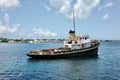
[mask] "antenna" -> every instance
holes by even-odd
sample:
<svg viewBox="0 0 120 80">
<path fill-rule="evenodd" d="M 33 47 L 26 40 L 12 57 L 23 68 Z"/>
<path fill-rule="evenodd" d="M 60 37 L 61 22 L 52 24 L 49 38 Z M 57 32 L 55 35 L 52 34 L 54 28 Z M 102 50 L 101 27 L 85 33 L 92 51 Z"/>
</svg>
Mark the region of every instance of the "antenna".
<svg viewBox="0 0 120 80">
<path fill-rule="evenodd" d="M 75 30 L 75 22 L 74 13 L 74 9 L 73 12 L 73 22 L 74 32 Z"/>
</svg>

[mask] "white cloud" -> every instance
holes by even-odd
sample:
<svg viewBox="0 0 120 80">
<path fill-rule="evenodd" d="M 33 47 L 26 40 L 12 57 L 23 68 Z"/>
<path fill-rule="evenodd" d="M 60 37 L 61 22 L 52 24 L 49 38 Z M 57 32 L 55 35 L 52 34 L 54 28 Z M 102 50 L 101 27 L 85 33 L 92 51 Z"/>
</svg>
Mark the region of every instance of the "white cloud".
<svg viewBox="0 0 120 80">
<path fill-rule="evenodd" d="M 51 32 L 48 30 L 44 30 L 40 28 L 39 29 L 35 28 L 32 29 L 34 30 L 32 30 L 35 36 L 36 35 L 42 37 L 55 37 L 57 34 L 53 32 Z"/>
<path fill-rule="evenodd" d="M 0 0 L 0 9 L 2 9 L 4 11 L 11 9 L 13 9 L 19 6 L 20 4 L 19 0 Z"/>
<path fill-rule="evenodd" d="M 8 13 L 5 13 L 4 16 L 4 23 L 6 24 L 10 23 L 9 22 L 10 17 Z"/>
<path fill-rule="evenodd" d="M 111 7 L 115 5 L 111 2 L 107 2 L 109 3 L 106 3 L 104 7 Z"/>
<path fill-rule="evenodd" d="M 71 10 L 71 1 L 70 0 L 68 1 L 64 1 L 63 5 L 60 7 L 59 12 L 69 18 L 69 14 Z"/>
<path fill-rule="evenodd" d="M 98 9 L 98 10 L 102 10 L 103 6 L 99 6 Z"/>
<path fill-rule="evenodd" d="M 52 9 L 47 5 L 45 4 L 43 5 L 47 11 L 50 11 Z"/>
<path fill-rule="evenodd" d="M 49 0 L 50 5 L 55 8 L 58 9 L 64 5 L 65 5 L 66 2 L 71 2 L 73 0 Z"/>
<path fill-rule="evenodd" d="M 102 18 L 103 20 L 107 20 L 109 17 L 109 13 L 106 13 Z"/>
<path fill-rule="evenodd" d="M 92 13 L 90 12 L 94 9 L 92 8 L 95 8 L 98 4 L 99 6 L 100 0 L 90 0 L 86 1 L 82 0 L 77 0 L 77 2 L 74 6 L 75 14 L 75 16 L 81 19 L 86 18 Z"/>
<path fill-rule="evenodd" d="M 50 5 L 58 11 L 58 12 L 67 17 L 69 17 L 69 14 L 71 10 L 71 6 L 72 2 L 71 4 L 72 0 L 49 0 Z"/>
<path fill-rule="evenodd" d="M 101 0 L 77 0 L 73 2 L 73 0 L 58 0 L 60 1 L 56 0 L 49 0 L 50 5 L 57 10 L 63 15 L 70 19 L 72 19 L 72 11 L 74 8 L 75 16 L 75 17 L 81 19 L 86 18 L 90 15 L 92 10 L 97 6 L 99 5 L 100 1 Z"/>
<path fill-rule="evenodd" d="M 107 3 L 103 5 L 100 5 L 98 8 L 98 10 L 102 10 L 102 9 L 114 6 L 114 3 L 110 2 Z"/>
<path fill-rule="evenodd" d="M 15 8 L 19 6 L 20 6 L 20 4 L 19 0 L 0 0 L 0 10 L 3 11 L 4 15 L 4 16 L 3 20 L 0 20 L 0 37 L 2 37 L 13 38 L 22 36 L 23 33 L 24 35 L 24 30 L 20 28 L 20 24 L 16 24 L 11 26 L 12 25 L 9 25 L 10 20 L 10 16 L 7 11 Z"/>
<path fill-rule="evenodd" d="M 18 24 L 11 26 L 6 26 L 2 24 L 0 24 L 0 36 L 3 37 L 10 37 L 21 36 L 23 32 L 22 33 L 22 29 L 19 28 L 19 24 Z"/>
<path fill-rule="evenodd" d="M 6 38 L 10 37 L 8 38 L 12 37 L 10 38 L 14 37 L 18 37 L 19 35 L 19 37 L 23 34 L 23 30 L 21 29 L 20 28 L 20 24 L 13 25 L 11 26 L 9 25 L 10 19 L 10 17 L 8 13 L 7 12 L 7 11 L 15 8 L 19 6 L 20 6 L 20 4 L 19 0 L 0 0 L 0 10 L 3 11 L 4 15 L 3 21 L 2 19 L 0 22 L 0 37 L 8 37 Z"/>
</svg>

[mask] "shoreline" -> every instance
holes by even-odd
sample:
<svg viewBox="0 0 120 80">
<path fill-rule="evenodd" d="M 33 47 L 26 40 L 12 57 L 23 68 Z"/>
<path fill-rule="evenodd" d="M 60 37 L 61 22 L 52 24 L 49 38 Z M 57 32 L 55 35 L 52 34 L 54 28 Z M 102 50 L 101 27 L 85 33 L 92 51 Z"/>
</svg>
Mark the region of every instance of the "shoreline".
<svg viewBox="0 0 120 80">
<path fill-rule="evenodd" d="M 49 39 L 44 39 L 46 40 L 41 39 L 36 41 L 32 40 L 21 40 L 17 41 L 15 40 L 1 41 L 0 39 L 0 43 L 62 43 L 68 39 L 53 39 L 55 40 L 51 39 L 53 40 Z M 101 42 L 120 42 L 120 40 L 98 40 Z"/>
</svg>

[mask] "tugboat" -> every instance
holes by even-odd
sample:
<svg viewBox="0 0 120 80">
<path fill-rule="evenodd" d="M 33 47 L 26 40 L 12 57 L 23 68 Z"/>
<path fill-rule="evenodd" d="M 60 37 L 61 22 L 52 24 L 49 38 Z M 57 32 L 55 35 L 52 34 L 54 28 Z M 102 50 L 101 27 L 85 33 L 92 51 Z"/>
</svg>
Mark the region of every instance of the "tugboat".
<svg viewBox="0 0 120 80">
<path fill-rule="evenodd" d="M 27 53 L 27 57 L 28 56 L 32 58 L 47 59 L 51 59 L 66 58 L 64 59 L 69 58 L 73 58 L 91 56 L 95 56 L 99 55 L 96 53 L 98 53 L 99 41 L 97 40 L 92 40 L 94 41 L 90 40 L 90 39 L 88 34 L 84 34 L 77 36 L 76 37 L 75 30 L 75 23 L 74 14 L 74 10 L 73 13 L 73 22 L 74 30 L 70 30 L 69 33 L 69 39 L 68 41 L 64 41 L 64 43 L 63 47 L 59 48 L 48 49 L 40 50 L 33 50 Z"/>
</svg>

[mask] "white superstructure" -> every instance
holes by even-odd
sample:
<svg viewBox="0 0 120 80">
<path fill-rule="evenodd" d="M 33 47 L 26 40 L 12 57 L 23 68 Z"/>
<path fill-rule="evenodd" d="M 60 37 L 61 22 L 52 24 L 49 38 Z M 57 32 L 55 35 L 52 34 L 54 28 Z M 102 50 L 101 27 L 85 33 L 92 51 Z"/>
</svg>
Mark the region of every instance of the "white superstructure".
<svg viewBox="0 0 120 80">
<path fill-rule="evenodd" d="M 75 35 L 75 31 L 71 31 L 70 29 L 69 36 L 69 41 L 64 41 L 64 47 L 74 49 L 79 49 L 86 48 L 91 46 L 91 40 L 89 39 L 89 35 L 87 34 L 83 34 L 79 36 L 77 36 Z"/>
<path fill-rule="evenodd" d="M 69 35 L 69 41 L 64 41 L 64 47 L 72 49 L 78 49 L 87 48 L 91 46 L 91 40 L 89 39 L 89 35 L 87 34 L 83 34 L 79 36 L 76 36 L 75 31 L 75 24 L 74 13 L 74 9 L 73 12 L 73 26 L 74 30 L 72 30 L 74 31 L 70 30 Z"/>
</svg>

